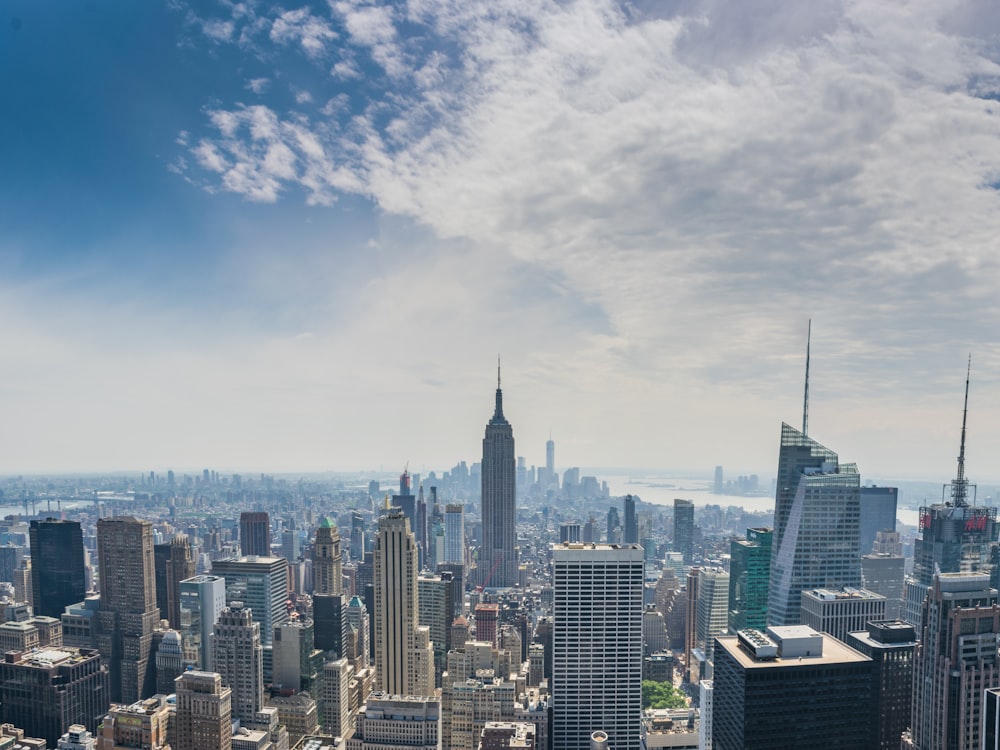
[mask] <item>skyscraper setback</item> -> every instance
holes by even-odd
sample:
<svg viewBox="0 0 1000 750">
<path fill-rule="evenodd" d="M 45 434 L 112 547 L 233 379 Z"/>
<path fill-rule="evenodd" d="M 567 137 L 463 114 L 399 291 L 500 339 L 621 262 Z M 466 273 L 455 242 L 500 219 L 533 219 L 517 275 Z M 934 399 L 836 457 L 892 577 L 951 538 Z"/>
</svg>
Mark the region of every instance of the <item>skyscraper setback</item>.
<svg viewBox="0 0 1000 750">
<path fill-rule="evenodd" d="M 503 415 L 500 373 L 498 363 L 498 386 L 496 390 L 494 415 L 487 424 L 483 441 L 482 476 L 482 538 L 478 566 L 479 583 L 484 587 L 503 588 L 514 586 L 518 579 L 518 564 L 515 547 L 516 536 L 515 529 L 516 514 L 515 497 L 516 462 L 514 440 L 511 425 Z"/>
</svg>

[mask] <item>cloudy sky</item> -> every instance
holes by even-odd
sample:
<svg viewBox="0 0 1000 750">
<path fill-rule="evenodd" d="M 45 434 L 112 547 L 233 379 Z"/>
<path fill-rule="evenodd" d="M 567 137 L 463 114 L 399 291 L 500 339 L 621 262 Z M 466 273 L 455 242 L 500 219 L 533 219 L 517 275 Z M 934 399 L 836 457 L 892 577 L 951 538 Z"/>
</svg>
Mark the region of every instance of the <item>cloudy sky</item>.
<svg viewBox="0 0 1000 750">
<path fill-rule="evenodd" d="M 492 406 L 497 353 L 502 355 L 505 409 L 528 464 L 541 463 L 551 428 L 560 465 L 753 470 L 773 476 L 781 420 L 800 423 L 806 322 L 813 319 L 810 433 L 870 476 L 948 479 L 954 472 L 967 355 L 973 353 L 968 467 L 973 480 L 1000 477 L 1000 6 L 992 0 L 631 0 L 412 0 L 389 3 L 342 0 L 307 5 L 209 1 L 5 0 L 0 12 L 0 472 L 214 467 L 285 471 L 410 466 L 425 470 L 476 458 Z"/>
</svg>

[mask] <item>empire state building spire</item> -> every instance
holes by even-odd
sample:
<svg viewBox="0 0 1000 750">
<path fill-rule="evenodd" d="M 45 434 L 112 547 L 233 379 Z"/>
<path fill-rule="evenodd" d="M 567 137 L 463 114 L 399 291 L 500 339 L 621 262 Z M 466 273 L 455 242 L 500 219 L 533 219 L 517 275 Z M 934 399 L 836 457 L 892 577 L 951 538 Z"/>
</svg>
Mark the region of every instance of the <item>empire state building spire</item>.
<svg viewBox="0 0 1000 750">
<path fill-rule="evenodd" d="M 507 420 L 504 418 L 502 406 L 501 374 L 500 365 L 500 358 L 498 355 L 497 380 L 497 386 L 495 400 L 495 412 L 489 424 L 507 424 Z"/>
</svg>

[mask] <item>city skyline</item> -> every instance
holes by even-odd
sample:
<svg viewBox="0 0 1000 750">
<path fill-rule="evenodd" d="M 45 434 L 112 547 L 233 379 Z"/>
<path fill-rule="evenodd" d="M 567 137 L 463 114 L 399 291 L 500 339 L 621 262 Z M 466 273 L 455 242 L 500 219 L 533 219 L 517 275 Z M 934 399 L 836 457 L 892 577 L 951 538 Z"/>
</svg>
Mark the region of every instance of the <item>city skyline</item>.
<svg viewBox="0 0 1000 750">
<path fill-rule="evenodd" d="M 9 114 L 0 125 L 4 174 L 0 195 L 0 413 L 11 428 L 0 437 L 0 474 L 97 471 L 163 466 L 263 467 L 283 473 L 391 465 L 440 466 L 477 455 L 480 405 L 499 349 L 519 443 L 538 466 L 551 428 L 562 466 L 774 467 L 779 423 L 798 421 L 805 321 L 814 319 L 811 434 L 857 461 L 863 476 L 951 476 L 964 360 L 973 352 L 968 455 L 971 477 L 981 481 L 1000 445 L 1000 309 L 995 302 L 1000 204 L 1000 55 L 989 39 L 1000 12 L 986 3 L 917 1 L 891 10 L 875 0 L 840 2 L 632 2 L 296 3 L 279 9 L 246 3 L 73 3 L 66 7 L 16 0 L 4 7 L 0 60 Z"/>
</svg>

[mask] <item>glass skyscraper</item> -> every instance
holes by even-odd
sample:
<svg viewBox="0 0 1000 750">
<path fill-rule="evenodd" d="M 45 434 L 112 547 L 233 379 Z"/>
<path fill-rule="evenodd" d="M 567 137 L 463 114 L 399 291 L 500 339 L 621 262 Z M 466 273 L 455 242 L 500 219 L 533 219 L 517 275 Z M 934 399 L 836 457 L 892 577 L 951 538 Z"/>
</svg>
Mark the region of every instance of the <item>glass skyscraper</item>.
<svg viewBox="0 0 1000 750">
<path fill-rule="evenodd" d="M 731 547 L 728 629 L 731 635 L 745 628 L 763 630 L 766 626 L 773 530 L 769 528 L 749 528 L 745 540 L 732 540 Z"/>
<path fill-rule="evenodd" d="M 782 423 L 775 506 L 775 524 L 771 562 L 768 621 L 772 625 L 792 625 L 800 622 L 801 593 L 805 588 L 861 587 L 860 546 L 860 476 L 855 464 L 840 464 L 837 454 L 789 425 Z"/>
</svg>

